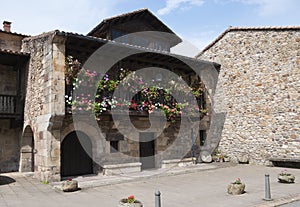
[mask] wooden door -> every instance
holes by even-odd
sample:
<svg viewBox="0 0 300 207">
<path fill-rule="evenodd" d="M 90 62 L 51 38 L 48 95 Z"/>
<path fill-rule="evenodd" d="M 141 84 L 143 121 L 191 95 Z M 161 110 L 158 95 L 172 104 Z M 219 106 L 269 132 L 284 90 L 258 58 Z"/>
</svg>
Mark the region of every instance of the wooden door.
<svg viewBox="0 0 300 207">
<path fill-rule="evenodd" d="M 66 136 L 62 143 L 61 150 L 61 177 L 80 175 L 91 174 L 93 173 L 93 163 L 92 159 L 89 155 L 93 156 L 92 155 L 92 145 L 90 140 L 88 136 L 85 134 L 81 132 L 71 132 L 70 134 Z M 78 137 L 78 135 L 80 137 L 80 141 Z"/>
<path fill-rule="evenodd" d="M 155 145 L 154 134 L 152 133 L 140 133 L 140 140 L 139 144 L 140 150 L 140 161 L 142 164 L 142 169 L 148 169 L 155 168 Z"/>
</svg>

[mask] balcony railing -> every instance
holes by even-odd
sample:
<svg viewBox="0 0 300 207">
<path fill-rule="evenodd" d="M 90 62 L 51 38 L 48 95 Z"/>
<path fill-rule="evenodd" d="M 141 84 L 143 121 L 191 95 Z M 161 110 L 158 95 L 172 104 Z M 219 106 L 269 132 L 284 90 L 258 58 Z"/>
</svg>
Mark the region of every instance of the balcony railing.
<svg viewBox="0 0 300 207">
<path fill-rule="evenodd" d="M 0 95 L 0 114 L 3 115 L 11 115 L 16 114 L 16 96 L 6 95 Z"/>
</svg>

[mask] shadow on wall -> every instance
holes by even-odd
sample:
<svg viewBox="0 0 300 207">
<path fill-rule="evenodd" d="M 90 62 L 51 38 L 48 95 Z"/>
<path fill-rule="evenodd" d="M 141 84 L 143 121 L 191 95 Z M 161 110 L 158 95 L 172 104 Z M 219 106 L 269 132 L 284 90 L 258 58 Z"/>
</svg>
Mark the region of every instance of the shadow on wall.
<svg viewBox="0 0 300 207">
<path fill-rule="evenodd" d="M 5 176 L 0 176 L 0 187 L 2 185 L 6 185 L 16 182 L 16 180 L 12 178 Z"/>
</svg>

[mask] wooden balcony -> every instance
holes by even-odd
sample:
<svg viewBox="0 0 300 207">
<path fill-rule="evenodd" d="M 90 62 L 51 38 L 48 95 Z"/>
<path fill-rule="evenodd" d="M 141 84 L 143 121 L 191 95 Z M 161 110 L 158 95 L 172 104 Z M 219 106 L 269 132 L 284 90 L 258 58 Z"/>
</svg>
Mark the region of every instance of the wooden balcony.
<svg viewBox="0 0 300 207">
<path fill-rule="evenodd" d="M 17 96 L 7 95 L 0 95 L 0 118 L 20 118 L 21 114 L 17 112 Z"/>
</svg>

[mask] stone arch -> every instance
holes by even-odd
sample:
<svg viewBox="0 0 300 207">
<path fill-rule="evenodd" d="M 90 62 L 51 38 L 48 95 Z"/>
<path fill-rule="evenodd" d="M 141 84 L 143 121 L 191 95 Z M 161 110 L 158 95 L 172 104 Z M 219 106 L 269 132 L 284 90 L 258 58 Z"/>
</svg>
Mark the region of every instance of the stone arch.
<svg viewBox="0 0 300 207">
<path fill-rule="evenodd" d="M 24 130 L 22 136 L 21 141 L 20 158 L 20 162 L 19 171 L 22 172 L 34 172 L 35 154 L 34 140 L 34 136 L 33 131 L 29 125 L 27 125 Z"/>
<path fill-rule="evenodd" d="M 61 142 L 63 142 L 64 138 L 69 134 L 74 131 L 79 131 L 83 132 L 91 139 L 92 145 L 92 151 L 94 163 L 94 173 L 97 174 L 97 173 L 102 171 L 102 167 L 97 164 L 100 162 L 101 154 L 105 153 L 105 146 L 106 142 L 104 137 L 100 138 L 99 126 L 94 126 L 92 123 L 91 125 L 87 119 L 76 124 L 75 123 L 71 123 L 62 128 L 61 135 Z"/>
<path fill-rule="evenodd" d="M 81 131 L 73 131 L 65 137 L 61 143 L 61 177 L 74 176 L 78 175 L 93 174 L 93 159 L 92 142 L 88 135 Z"/>
</svg>

